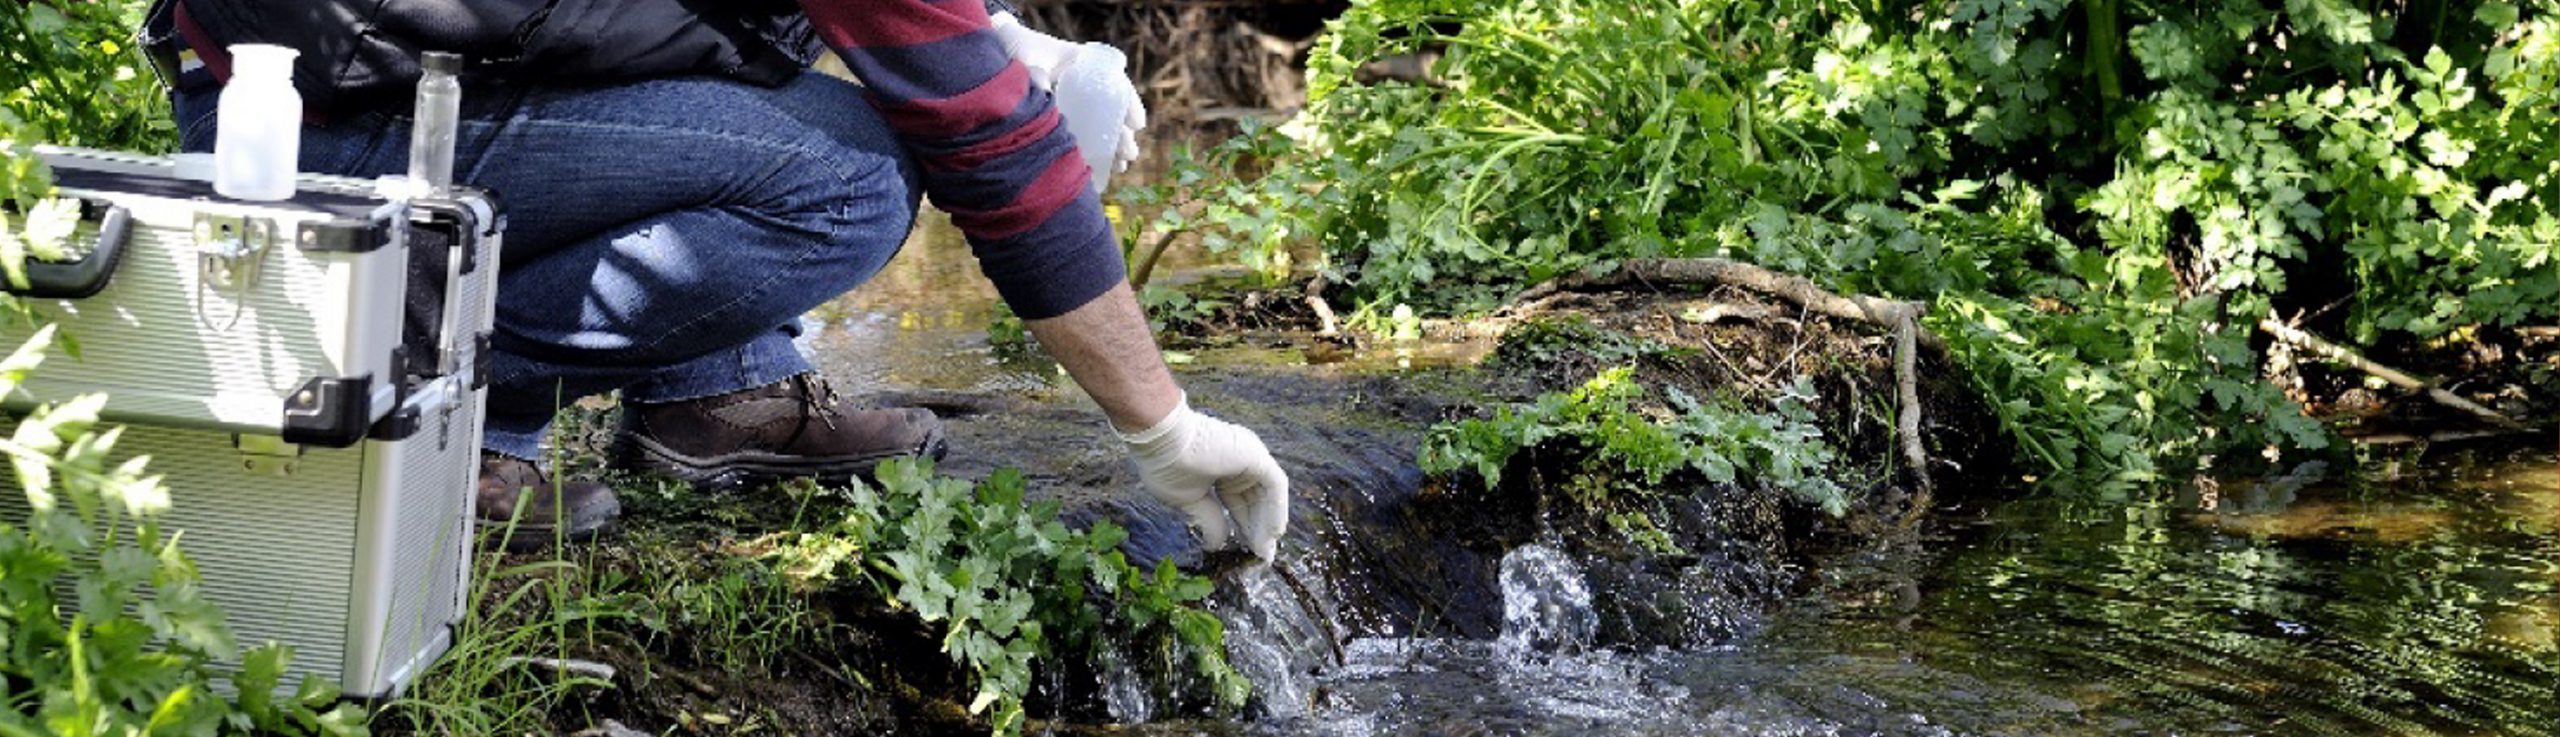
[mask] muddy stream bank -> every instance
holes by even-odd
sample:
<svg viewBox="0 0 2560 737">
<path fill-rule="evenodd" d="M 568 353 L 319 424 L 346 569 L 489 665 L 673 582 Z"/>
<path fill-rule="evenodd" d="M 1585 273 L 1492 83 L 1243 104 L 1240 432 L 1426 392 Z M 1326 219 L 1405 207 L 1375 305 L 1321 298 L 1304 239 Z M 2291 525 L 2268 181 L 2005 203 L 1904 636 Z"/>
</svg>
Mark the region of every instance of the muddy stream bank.
<svg viewBox="0 0 2560 737">
<path fill-rule="evenodd" d="M 1928 378 L 1929 444 L 1942 468 L 1936 508 L 1919 524 L 1905 526 L 1890 446 L 1888 345 L 1870 331 L 1802 318 L 1730 294 L 1593 298 L 1568 310 L 1600 332 L 1567 334 L 1569 350 L 1497 348 L 1490 333 L 1446 325 L 1411 343 L 1375 343 L 1352 352 L 1258 332 L 1197 331 L 1174 346 L 1195 405 L 1259 430 L 1293 476 L 1293 526 L 1277 567 L 1202 556 L 1176 513 L 1149 500 L 1091 404 L 1047 362 L 988 341 L 995 302 L 957 239 L 930 226 L 877 281 L 808 318 L 802 344 L 847 395 L 938 410 L 952 431 L 944 473 L 979 479 L 1001 467 L 1023 470 L 1035 496 L 1062 499 L 1071 521 L 1110 518 L 1130 530 L 1129 555 L 1219 573 L 1214 610 L 1229 626 L 1229 658 L 1257 684 L 1245 722 L 1209 719 L 1104 667 L 1051 678 L 1041 697 L 1065 716 L 1034 729 L 1074 733 L 1357 735 L 2552 734 L 2559 732 L 2560 466 L 2548 448 L 2450 453 L 2373 469 L 2304 464 L 2277 475 L 2127 501 L 2079 504 L 2032 493 L 2003 471 L 1994 430 L 1952 378 Z M 1824 429 L 1842 448 L 1841 482 L 1863 501 L 1838 519 L 1768 490 L 1723 485 L 1678 489 L 1661 525 L 1684 542 L 1677 555 L 1634 550 L 1517 483 L 1490 492 L 1422 474 L 1414 458 L 1428 427 L 1572 384 L 1630 355 L 1598 344 L 1623 338 L 1678 349 L 1640 360 L 1639 378 L 1664 387 L 1765 391 L 1798 374 L 1813 377 Z M 764 673 L 677 676 L 686 686 L 591 700 L 587 712 L 663 733 L 734 733 L 688 715 L 709 709 L 766 714 L 760 728 L 787 733 L 981 733 L 928 703 L 940 663 L 831 663 L 821 656 L 772 665 Z M 696 527 L 653 523 L 643 502 L 628 544 L 718 546 Z M 1752 313 L 1746 320 L 1695 320 L 1707 308 Z"/>
</svg>

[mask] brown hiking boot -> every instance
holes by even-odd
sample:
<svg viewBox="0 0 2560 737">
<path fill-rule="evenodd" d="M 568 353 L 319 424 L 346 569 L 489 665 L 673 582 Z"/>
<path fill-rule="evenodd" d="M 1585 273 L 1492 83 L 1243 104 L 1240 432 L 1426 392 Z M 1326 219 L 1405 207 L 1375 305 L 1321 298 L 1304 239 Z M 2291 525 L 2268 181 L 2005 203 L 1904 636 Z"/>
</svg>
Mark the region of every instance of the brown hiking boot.
<svg viewBox="0 0 2560 737">
<path fill-rule="evenodd" d="M 482 527 L 505 537 L 500 543 L 510 552 L 530 552 L 561 538 L 584 541 L 608 527 L 620 514 L 619 500 L 607 486 L 593 481 L 572 481 L 557 485 L 533 462 L 494 453 L 483 453 L 475 509 Z"/>
<path fill-rule="evenodd" d="M 828 484 L 869 476 L 878 463 L 892 458 L 922 456 L 939 459 L 947 448 L 942 423 L 928 410 L 913 408 L 863 410 L 844 403 L 822 380 L 805 373 L 774 384 L 700 399 L 655 404 L 627 403 L 612 456 L 617 467 L 663 473 L 702 487 L 729 489 L 807 477 Z"/>
</svg>

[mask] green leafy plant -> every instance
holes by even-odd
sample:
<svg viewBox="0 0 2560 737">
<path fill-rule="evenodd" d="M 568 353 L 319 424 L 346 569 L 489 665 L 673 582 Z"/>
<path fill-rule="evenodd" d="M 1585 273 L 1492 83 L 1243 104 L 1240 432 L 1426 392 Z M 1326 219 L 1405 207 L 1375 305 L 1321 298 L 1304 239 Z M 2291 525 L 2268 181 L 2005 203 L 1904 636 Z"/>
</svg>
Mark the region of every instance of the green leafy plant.
<svg viewBox="0 0 2560 737">
<path fill-rule="evenodd" d="M 40 407 L 18 420 L 10 438 L 0 445 L 28 502 L 24 527 L 0 524 L 0 630 L 9 646 L 0 653 L 0 672 L 10 679 L 12 709 L 0 710 L 0 733 L 15 735 L 114 735 L 244 733 L 364 735 L 364 712 L 338 702 L 337 687 L 310 676 L 286 699 L 274 696 L 291 650 L 273 645 L 241 653 L 218 610 L 204 598 L 194 565 L 156 519 L 169 507 L 169 492 L 138 458 L 110 463 L 121 429 L 93 430 L 105 397 L 92 394 Z M 52 346 L 53 328 L 47 325 L 0 364 L 0 393 L 14 392 Z M 228 700 L 211 689 L 222 675 L 212 663 L 237 657 L 241 668 L 228 676 L 240 696 Z M 58 598 L 65 581 L 72 600 Z"/>
<path fill-rule="evenodd" d="M 1289 276 L 1297 262 L 1293 250 L 1302 244 L 1312 224 L 1307 220 L 1323 190 L 1302 177 L 1273 174 L 1270 167 L 1297 152 L 1297 143 L 1270 125 L 1247 118 L 1240 134 L 1197 154 L 1188 144 L 1177 144 L 1168 159 L 1165 172 L 1150 181 L 1126 185 L 1113 192 L 1114 208 L 1123 213 L 1153 213 L 1152 218 L 1124 218 L 1122 241 L 1137 284 L 1145 288 L 1163 254 L 1185 236 L 1194 236 L 1205 251 L 1243 264 L 1251 275 L 1267 283 Z"/>
<path fill-rule="evenodd" d="M 1359 301 L 1355 315 L 1403 305 L 1447 313 L 1487 309 L 1528 284 L 1637 257 L 1732 257 L 1809 277 L 1835 290 L 1929 302 L 1927 324 L 1996 407 L 2034 476 L 2104 491 L 2155 480 L 2206 455 L 2323 448 L 2329 435 L 2269 381 L 2254 328 L 2262 319 L 2300 319 L 2363 344 L 2424 340 L 2467 325 L 2510 326 L 2560 317 L 2560 42 L 2560 4 L 2490 0 L 2403 7 L 2325 0 L 2180 3 L 2131 0 L 1846 4 L 1799 0 L 1376 0 L 1357 4 L 1331 26 L 1310 58 L 1310 103 L 1264 180 L 1229 197 L 1321 247 L 1325 274 Z M 1379 76 L 1401 58 L 1426 61 L 1420 76 Z"/>
<path fill-rule="evenodd" d="M 33 0 L 0 9 L 0 120 L 25 127 L 34 137 L 55 143 L 161 153 L 175 148 L 177 133 L 165 94 L 134 46 L 135 30 L 148 3 L 142 0 Z"/>
<path fill-rule="evenodd" d="M 968 711 L 983 716 L 996 734 L 1019 734 L 1035 665 L 1046 658 L 1094 656 L 1109 647 L 1164 666 L 1162 674 L 1189 671 L 1221 705 L 1241 705 L 1251 686 L 1224 661 L 1224 624 L 1193 605 L 1211 593 L 1211 583 L 1162 563 L 1151 572 L 1129 563 L 1118 547 L 1127 533 L 1105 521 L 1075 532 L 1059 521 L 1056 501 L 1029 503 L 1021 475 L 1004 471 L 980 484 L 934 476 L 930 461 L 893 461 L 880 467 L 878 489 L 860 485 L 849 490 L 849 508 L 841 520 L 788 538 L 773 555 L 784 572 L 808 581 L 867 587 L 942 632 L 942 651 L 971 675 L 977 690 Z"/>
<path fill-rule="evenodd" d="M 1471 470 L 1489 491 L 1499 486 L 1514 456 L 1533 448 L 1563 446 L 1586 455 L 1565 490 L 1576 502 L 1600 511 L 1626 532 L 1644 538 L 1659 538 L 1631 504 L 1658 496 L 1675 474 L 1689 474 L 1717 484 L 1755 483 L 1778 489 L 1834 515 L 1846 513 L 1848 493 L 1826 476 L 1837 456 L 1802 401 L 1813 396 L 1809 383 L 1801 382 L 1765 413 L 1697 400 L 1674 388 L 1666 392 L 1667 406 L 1649 409 L 1639 404 L 1647 393 L 1626 368 L 1608 369 L 1573 391 L 1543 394 L 1527 404 L 1497 408 L 1491 418 L 1458 421 L 1433 427 L 1420 452 L 1420 466 L 1429 474 Z"/>
</svg>

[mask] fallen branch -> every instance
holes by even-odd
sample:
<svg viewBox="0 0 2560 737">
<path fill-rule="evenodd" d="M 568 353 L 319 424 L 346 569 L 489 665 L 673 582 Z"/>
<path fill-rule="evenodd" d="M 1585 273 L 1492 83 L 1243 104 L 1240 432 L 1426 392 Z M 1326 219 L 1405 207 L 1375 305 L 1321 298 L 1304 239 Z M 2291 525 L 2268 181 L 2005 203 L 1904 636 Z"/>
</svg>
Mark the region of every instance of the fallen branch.
<svg viewBox="0 0 2560 737">
<path fill-rule="evenodd" d="M 1514 305 L 1541 299 L 1566 291 L 1584 291 L 1637 284 L 1725 285 L 1750 290 L 1798 304 L 1808 311 L 1837 319 L 1862 322 L 1894 331 L 1896 349 L 1895 364 L 1899 412 L 1895 429 L 1903 462 L 1909 467 L 1915 488 L 1908 517 L 1915 518 L 1932 503 L 1933 488 L 1926 451 L 1919 430 L 1923 412 L 1918 398 L 1916 370 L 1918 348 L 1925 347 L 1943 357 L 1948 349 L 1942 340 L 1919 326 L 1918 321 L 1926 309 L 1923 303 L 1892 300 L 1863 295 L 1842 295 L 1826 289 L 1806 278 L 1721 258 L 1633 259 L 1602 273 L 1569 275 L 1528 289 L 1513 299 Z"/>
<path fill-rule="evenodd" d="M 1812 312 L 1839 319 L 1863 322 L 1889 330 L 1896 329 L 1908 317 L 1915 317 L 1925 311 L 1920 304 L 1860 295 L 1845 296 L 1825 289 L 1809 279 L 1745 263 L 1718 258 L 1681 258 L 1673 259 L 1636 259 L 1621 263 L 1617 268 L 1595 274 L 1573 274 L 1522 291 L 1512 302 L 1521 303 L 1566 291 L 1587 291 L 1638 284 L 1729 285 L 1793 302 Z M 1947 348 L 1942 340 L 1924 330 L 1915 337 L 1920 345 L 1942 356 Z"/>
<path fill-rule="evenodd" d="M 2407 390 L 2420 391 L 2439 404 L 2474 416 L 2499 427 L 2512 430 L 2526 429 L 2522 423 L 2442 388 L 2432 381 L 2424 381 L 2404 372 L 2375 362 L 2345 347 L 2335 344 L 2295 327 L 2281 323 L 2271 317 L 2262 319 L 2258 325 L 2259 329 L 2280 341 L 2337 363 L 2348 366 Z"/>
</svg>

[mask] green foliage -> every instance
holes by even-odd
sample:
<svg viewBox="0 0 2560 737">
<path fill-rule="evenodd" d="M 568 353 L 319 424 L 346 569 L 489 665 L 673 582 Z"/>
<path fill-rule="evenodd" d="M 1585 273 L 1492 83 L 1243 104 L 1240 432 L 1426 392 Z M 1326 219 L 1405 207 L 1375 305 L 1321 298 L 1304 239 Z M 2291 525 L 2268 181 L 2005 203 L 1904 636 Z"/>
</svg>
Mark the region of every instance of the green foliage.
<svg viewBox="0 0 2560 737">
<path fill-rule="evenodd" d="M 2238 449 L 2323 447 L 2328 434 L 2264 380 L 2251 329 L 2261 318 L 2317 311 L 2358 342 L 2438 336 L 2465 324 L 2511 325 L 2560 317 L 2560 133 L 2560 21 L 2550 0 L 2437 3 L 2418 13 L 2333 0 L 2162 2 L 2123 0 L 1844 4 L 1802 0 L 1370 0 L 1340 18 L 1312 54 L 1310 103 L 1280 164 L 1252 191 L 1316 191 L 1297 200 L 1237 199 L 1321 245 L 1334 283 L 1350 285 L 1366 309 L 1400 304 L 1459 311 L 1487 308 L 1523 285 L 1627 258 L 1724 255 L 1807 276 L 1835 289 L 1931 302 L 1930 328 L 1944 336 L 2041 475 L 2095 486 L 2147 481 L 2191 457 Z M 1373 79 L 1382 62 L 1406 56 L 1430 61 L 1422 79 Z"/>
<path fill-rule="evenodd" d="M 872 587 L 882 598 L 941 629 L 944 654 L 971 674 L 978 690 L 968 709 L 985 717 L 996 734 L 1019 734 L 1036 661 L 1058 657 L 1093 657 L 1109 647 L 1192 672 L 1223 705 L 1241 705 L 1250 685 L 1224 661 L 1224 624 L 1193 604 L 1210 595 L 1212 583 L 1160 563 L 1152 572 L 1129 563 L 1118 547 L 1127 533 L 1105 521 L 1085 531 L 1072 531 L 1059 521 L 1056 501 L 1028 502 L 1021 475 L 1003 471 L 981 484 L 933 476 L 931 462 L 892 461 L 880 467 L 878 489 L 855 486 L 844 519 L 786 541 L 775 554 L 785 571 L 810 580 Z"/>
<path fill-rule="evenodd" d="M 1420 466 L 1429 474 L 1471 469 L 1490 490 L 1500 484 L 1504 469 L 1519 452 L 1558 442 L 1570 443 L 1589 455 L 1576 482 L 1565 485 L 1577 502 L 1615 514 L 1622 530 L 1641 535 L 1651 525 L 1638 523 L 1624 503 L 1654 496 L 1673 474 L 1691 473 L 1716 484 L 1750 482 L 1785 491 L 1834 515 L 1846 513 L 1847 493 L 1824 475 L 1837 457 L 1802 401 L 1813 396 L 1809 383 L 1799 383 L 1768 412 L 1753 412 L 1695 399 L 1676 389 L 1667 392 L 1668 410 L 1650 412 L 1636 404 L 1646 393 L 1626 369 L 1611 369 L 1572 391 L 1543 394 L 1530 404 L 1497 408 L 1492 418 L 1439 425 L 1432 430 L 1421 451 Z"/>
<path fill-rule="evenodd" d="M 1155 212 L 1150 220 L 1127 219 L 1123 241 L 1134 264 L 1149 262 L 1152 256 L 1134 251 L 1153 233 L 1167 247 L 1182 235 L 1195 235 L 1207 252 L 1237 261 L 1258 277 L 1270 282 L 1288 276 L 1297 262 L 1292 249 L 1303 243 L 1312 226 L 1308 219 L 1318 207 L 1316 190 L 1299 178 L 1287 176 L 1255 176 L 1295 151 L 1295 143 L 1268 124 L 1246 118 L 1240 134 L 1198 154 L 1187 143 L 1174 146 L 1163 173 L 1149 181 L 1122 186 L 1111 195 L 1119 212 Z M 1212 308 L 1181 302 L 1167 289 L 1164 296 L 1149 301 L 1200 313 Z"/>
<path fill-rule="evenodd" d="M 1620 365 L 1655 356 L 1677 357 L 1682 351 L 1658 342 L 1606 329 L 1578 316 L 1530 318 L 1506 330 L 1491 359 L 1493 363 L 1506 366 L 1530 367 L 1550 364 L 1561 359 L 1576 357 L 1611 365 Z"/>
<path fill-rule="evenodd" d="M 165 94 L 134 46 L 135 30 L 148 3 L 141 0 L 33 0 L 0 9 L 0 125 L 24 125 L 33 137 L 55 143 L 162 153 L 175 148 L 176 132 Z"/>
<path fill-rule="evenodd" d="M 786 651 L 818 640 L 826 628 L 803 594 L 786 577 L 751 559 L 723 556 L 705 569 L 673 571 L 659 579 L 646 599 L 662 613 L 656 629 L 683 635 L 682 645 L 690 649 L 696 661 L 731 673 L 771 672 Z"/>
</svg>

